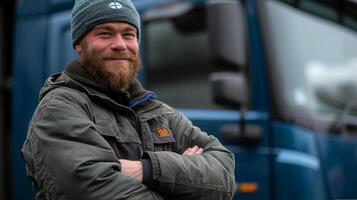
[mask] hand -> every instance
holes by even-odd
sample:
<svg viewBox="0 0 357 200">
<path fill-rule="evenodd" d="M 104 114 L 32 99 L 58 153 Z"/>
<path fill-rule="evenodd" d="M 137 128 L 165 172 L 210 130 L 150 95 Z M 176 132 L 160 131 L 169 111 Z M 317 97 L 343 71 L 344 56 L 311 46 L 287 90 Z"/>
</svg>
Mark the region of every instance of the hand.
<svg viewBox="0 0 357 200">
<path fill-rule="evenodd" d="M 203 152 L 203 148 L 199 148 L 198 146 L 194 146 L 194 147 L 186 149 L 183 153 L 183 155 L 187 155 L 189 156 L 194 155 L 198 155 L 202 153 Z"/>
<path fill-rule="evenodd" d="M 134 161 L 122 159 L 119 159 L 119 161 L 121 164 L 121 173 L 127 176 L 131 177 L 140 181 L 144 180 L 143 179 L 143 167 L 141 161 Z"/>
</svg>

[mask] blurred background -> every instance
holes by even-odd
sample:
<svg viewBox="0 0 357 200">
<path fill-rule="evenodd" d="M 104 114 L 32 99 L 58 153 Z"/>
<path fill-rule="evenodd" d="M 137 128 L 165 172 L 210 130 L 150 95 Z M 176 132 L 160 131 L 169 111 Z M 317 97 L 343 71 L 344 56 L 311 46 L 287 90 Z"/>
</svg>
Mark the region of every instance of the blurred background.
<svg viewBox="0 0 357 200">
<path fill-rule="evenodd" d="M 11 161 L 10 150 L 10 146 L 11 112 L 10 103 L 11 97 L 11 91 L 10 80 L 12 67 L 13 35 L 15 7 L 15 1 L 0 1 L 0 199 L 10 199 L 11 181 L 11 176 L 10 174 L 11 170 L 10 159 Z"/>
<path fill-rule="evenodd" d="M 142 21 L 142 34 L 140 46 L 143 67 L 138 77 L 145 87 L 157 93 L 159 99 L 180 110 L 203 130 L 215 136 L 235 154 L 237 187 L 234 199 L 247 200 L 290 200 L 357 199 L 357 112 L 357 0 L 132 0 L 140 13 Z M 61 71 L 70 60 L 78 58 L 71 45 L 70 18 L 74 0 L 2 0 L 0 4 L 0 179 L 0 199 L 16 200 L 33 199 L 31 183 L 27 177 L 20 151 L 27 134 L 27 127 L 38 101 L 38 93 L 45 80 L 50 74 Z"/>
</svg>

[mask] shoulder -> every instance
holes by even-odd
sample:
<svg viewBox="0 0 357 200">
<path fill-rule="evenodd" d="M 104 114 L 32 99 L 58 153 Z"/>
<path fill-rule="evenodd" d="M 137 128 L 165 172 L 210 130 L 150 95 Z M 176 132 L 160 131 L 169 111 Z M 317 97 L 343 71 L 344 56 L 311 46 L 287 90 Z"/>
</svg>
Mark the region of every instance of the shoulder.
<svg viewBox="0 0 357 200">
<path fill-rule="evenodd" d="M 166 117 L 175 113 L 176 111 L 175 109 L 164 103 L 158 100 L 151 100 L 151 101 L 147 103 L 145 107 L 140 111 L 141 113 L 140 115 L 143 120 L 147 120 L 158 117 L 162 117 L 166 116 Z"/>
<path fill-rule="evenodd" d="M 90 116 L 92 112 L 92 104 L 88 96 L 81 92 L 75 89 L 66 86 L 62 86 L 53 89 L 46 94 L 41 100 L 38 105 L 34 113 L 33 119 L 41 119 L 45 114 L 50 112 L 54 116 L 59 115 L 63 115 L 64 113 L 79 112 L 84 114 Z"/>
<path fill-rule="evenodd" d="M 174 127 L 178 125 L 183 126 L 191 126 L 192 122 L 182 113 L 169 105 L 163 102 L 157 100 L 153 100 L 154 105 L 155 103 L 155 108 L 150 110 L 149 112 L 145 112 L 142 116 L 144 120 L 148 120 L 154 118 L 166 121 L 169 125 Z"/>
<path fill-rule="evenodd" d="M 62 86 L 53 89 L 46 94 L 41 100 L 39 104 L 39 106 L 44 105 L 55 105 L 60 104 L 77 105 L 81 107 L 84 106 L 90 102 L 90 100 L 87 95 L 80 91 L 66 86 Z"/>
</svg>

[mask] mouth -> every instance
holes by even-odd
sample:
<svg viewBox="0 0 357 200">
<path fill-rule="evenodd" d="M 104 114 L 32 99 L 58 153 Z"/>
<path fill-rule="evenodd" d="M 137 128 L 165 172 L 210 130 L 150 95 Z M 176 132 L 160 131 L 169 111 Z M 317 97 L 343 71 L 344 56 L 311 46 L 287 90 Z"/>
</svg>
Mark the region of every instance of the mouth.
<svg viewBox="0 0 357 200">
<path fill-rule="evenodd" d="M 106 60 L 113 62 L 128 62 L 131 60 L 127 58 L 109 58 Z"/>
</svg>

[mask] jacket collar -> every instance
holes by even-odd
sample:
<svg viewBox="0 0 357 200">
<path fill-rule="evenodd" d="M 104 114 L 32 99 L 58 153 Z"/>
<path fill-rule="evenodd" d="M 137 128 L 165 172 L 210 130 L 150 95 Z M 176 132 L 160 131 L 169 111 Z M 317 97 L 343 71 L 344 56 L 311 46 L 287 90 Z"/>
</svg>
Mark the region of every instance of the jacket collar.
<svg viewBox="0 0 357 200">
<path fill-rule="evenodd" d="M 83 69 L 83 68 L 78 61 L 73 61 L 67 65 L 64 73 L 75 81 L 65 81 L 69 84 L 76 87 L 83 86 L 89 89 L 93 95 L 94 94 L 100 97 L 106 96 L 113 100 L 119 104 L 133 109 L 156 97 L 155 93 L 144 89 L 140 83 L 137 79 L 134 84 L 130 85 L 127 90 L 115 90 L 106 88 L 100 85 L 93 80 Z"/>
</svg>

